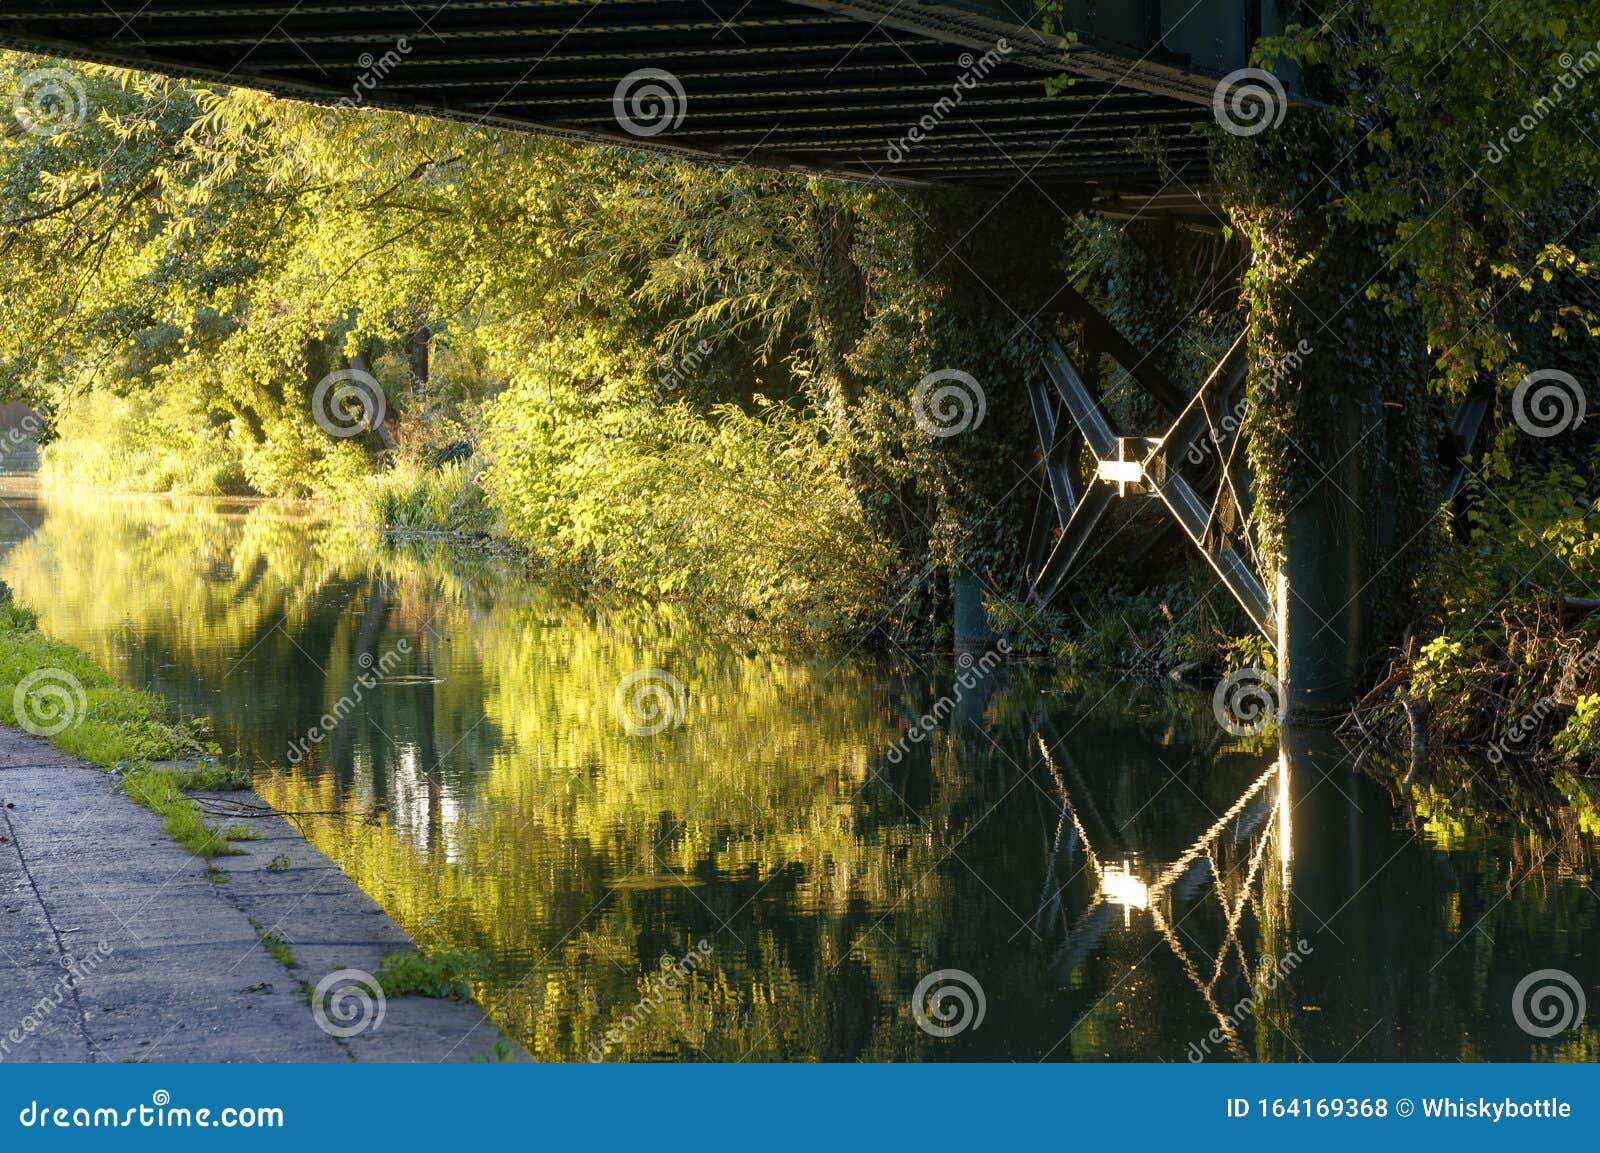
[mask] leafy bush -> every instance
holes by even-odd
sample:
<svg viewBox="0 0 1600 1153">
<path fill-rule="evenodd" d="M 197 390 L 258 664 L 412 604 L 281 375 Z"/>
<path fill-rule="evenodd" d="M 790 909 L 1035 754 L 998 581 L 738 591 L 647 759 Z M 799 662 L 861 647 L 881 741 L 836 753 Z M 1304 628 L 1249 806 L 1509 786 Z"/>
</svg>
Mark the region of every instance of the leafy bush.
<svg viewBox="0 0 1600 1153">
<path fill-rule="evenodd" d="M 464 535 L 486 533 L 493 527 L 495 519 L 478 480 L 479 465 L 469 462 L 450 462 L 434 467 L 408 462 L 365 480 L 359 490 L 369 519 L 387 529 L 436 532 Z"/>
<path fill-rule="evenodd" d="M 1055 661 L 1069 678 L 1127 673 L 1158 675 L 1182 668 L 1198 673 L 1223 671 L 1246 664 L 1273 665 L 1272 647 L 1250 628 L 1241 611 L 1221 591 L 1206 597 L 1199 591 L 1216 584 L 1210 572 L 1192 564 L 1182 580 L 1140 589 L 1075 587 L 1070 610 L 1040 610 L 1012 600 L 994 599 L 987 604 L 992 625 L 1010 637 L 1014 651 L 1046 655 Z"/>
<path fill-rule="evenodd" d="M 1600 694 L 1590 694 L 1580 696 L 1574 711 L 1561 731 L 1554 736 L 1551 743 L 1552 749 L 1568 760 L 1589 763 L 1600 757 Z"/>
<path fill-rule="evenodd" d="M 844 464 L 824 437 L 819 423 L 783 405 L 763 403 L 755 414 L 720 405 L 704 416 L 679 402 L 655 410 L 633 406 L 610 394 L 583 394 L 554 380 L 528 381 L 510 387 L 490 408 L 484 485 L 508 534 L 539 556 L 553 558 L 621 588 L 689 603 L 724 620 L 781 633 L 822 636 L 847 632 L 872 620 L 891 582 L 894 553 L 868 523 L 846 479 Z"/>
<path fill-rule="evenodd" d="M 416 995 L 457 1000 L 470 998 L 469 980 L 471 967 L 469 959 L 458 953 L 423 954 L 416 952 L 393 952 L 384 957 L 375 976 L 386 996 Z"/>
</svg>

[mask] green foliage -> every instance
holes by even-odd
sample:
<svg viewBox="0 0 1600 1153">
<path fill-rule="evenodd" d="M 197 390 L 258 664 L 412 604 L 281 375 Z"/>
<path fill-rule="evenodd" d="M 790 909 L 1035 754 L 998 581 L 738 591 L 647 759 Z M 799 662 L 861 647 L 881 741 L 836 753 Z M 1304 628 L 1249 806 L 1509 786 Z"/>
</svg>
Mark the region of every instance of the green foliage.
<svg viewBox="0 0 1600 1153">
<path fill-rule="evenodd" d="M 682 403 L 651 409 L 628 405 L 614 393 L 586 395 L 554 376 L 512 384 L 490 411 L 484 443 L 490 462 L 483 481 L 512 538 L 568 562 L 598 579 L 652 596 L 683 600 L 721 619 L 781 632 L 823 636 L 861 626 L 883 601 L 891 577 L 892 553 L 867 523 L 846 479 L 844 464 L 813 423 L 780 404 L 763 404 L 755 416 L 725 405 L 703 416 Z"/>
<path fill-rule="evenodd" d="M 226 765 L 207 759 L 202 759 L 197 768 L 190 770 L 167 769 L 168 775 L 175 777 L 185 792 L 223 792 L 248 790 L 252 784 L 252 774 L 248 768 L 238 765 Z"/>
<path fill-rule="evenodd" d="M 487 534 L 497 523 L 479 479 L 480 466 L 469 462 L 449 462 L 433 468 L 413 463 L 399 463 L 389 470 L 367 478 L 358 489 L 369 518 L 381 527 L 402 531 L 435 532 L 466 536 Z"/>
<path fill-rule="evenodd" d="M 196 722 L 168 722 L 164 702 L 156 695 L 119 686 L 85 654 L 66 644 L 49 639 L 35 629 L 31 614 L 6 603 L 0 623 L 0 722 L 21 728 L 18 703 L 26 716 L 69 722 L 50 739 L 62 750 L 110 769 L 122 762 L 173 759 L 215 751 L 204 740 L 204 726 Z M 44 673 L 18 700 L 17 685 L 33 672 Z"/>
<path fill-rule="evenodd" d="M 1514 480 L 1478 486 L 1469 511 L 1470 541 L 1442 558 L 1439 582 L 1445 613 L 1468 624 L 1480 624 L 1500 598 L 1516 589 L 1563 591 L 1575 595 L 1595 587 L 1595 576 L 1600 573 L 1600 500 L 1594 496 L 1600 467 L 1600 448 L 1558 456 L 1530 452 L 1514 462 Z"/>
<path fill-rule="evenodd" d="M 1212 597 L 1227 595 L 1216 590 L 1215 579 L 1204 569 L 1191 568 L 1182 580 L 1169 584 L 1084 590 L 1069 612 L 1038 609 L 1017 601 L 995 598 L 986 603 L 993 627 L 1011 640 L 1015 652 L 1049 656 L 1069 682 L 1132 673 L 1151 676 L 1179 671 L 1195 677 L 1265 660 L 1271 668 L 1271 646 L 1249 627 L 1241 611 L 1229 603 L 1219 610 Z"/>
<path fill-rule="evenodd" d="M 1560 732 L 1556 733 L 1551 742 L 1552 750 L 1567 760 L 1592 765 L 1600 756 L 1600 693 L 1590 693 L 1578 697 L 1575 709 Z"/>
<path fill-rule="evenodd" d="M 142 491 L 217 494 L 249 492 L 240 457 L 233 453 L 206 411 L 204 395 L 186 386 L 179 389 L 132 389 L 124 396 L 108 390 L 93 390 L 65 401 L 58 410 L 54 430 L 57 439 L 41 452 L 41 482 L 48 486 L 84 487 L 108 491 Z"/>
<path fill-rule="evenodd" d="M 251 924 L 255 929 L 261 942 L 271 956 L 287 969 L 297 968 L 299 963 L 289 943 L 282 935 L 274 930 L 265 929 L 252 919 Z M 309 987 L 306 989 L 308 1000 L 312 992 Z"/>
<path fill-rule="evenodd" d="M 1265 63 L 1293 62 L 1306 69 L 1310 92 L 1330 104 L 1332 128 L 1351 144 L 1332 197 L 1347 220 L 1384 228 L 1384 256 L 1409 272 L 1395 282 L 1371 284 L 1368 293 L 1393 306 L 1414 302 L 1420 308 L 1441 389 L 1459 397 L 1485 372 L 1509 387 L 1531 368 L 1554 367 L 1548 360 L 1529 362 L 1526 338 L 1537 330 L 1568 337 L 1600 335 L 1600 315 L 1594 307 L 1594 229 L 1579 227 L 1592 210 L 1600 176 L 1600 153 L 1590 139 L 1600 106 L 1600 14 L 1588 0 L 1368 0 L 1259 43 L 1255 54 Z M 1564 199 L 1575 208 L 1563 227 L 1551 216 L 1550 206 Z"/>
<path fill-rule="evenodd" d="M 27 282 L 0 304 L 0 390 L 32 400 L 53 419 L 43 470 L 57 484 L 353 499 L 386 525 L 472 534 L 502 528 L 536 556 L 650 595 L 694 599 L 737 625 L 797 634 L 850 631 L 873 617 L 916 630 L 934 617 L 952 564 L 1015 580 L 1015 537 L 1025 509 L 1013 473 L 1029 452 L 1021 380 L 1037 370 L 1036 350 L 1016 320 L 1048 303 L 1055 281 L 1053 235 L 1057 208 L 1022 195 L 1002 218 L 985 197 L 885 195 L 787 175 L 701 166 L 389 114 L 334 117 L 271 97 L 68 65 L 86 81 L 95 115 L 58 138 L 9 138 L 0 154 L 0 240 Z M 944 441 L 917 430 L 909 402 L 924 374 L 956 366 L 982 377 L 989 417 L 968 435 Z M 382 429 L 333 438 L 312 419 L 317 385 L 332 371 L 369 369 L 387 399 Z M 434 467 L 483 433 L 488 465 Z M 0 75 L 34 63 L 7 53 Z"/>
<path fill-rule="evenodd" d="M 1513 481 L 1474 486 L 1467 518 L 1471 536 L 1444 549 L 1419 591 L 1431 613 L 1417 630 L 1418 649 L 1410 665 L 1410 694 L 1427 703 L 1430 732 L 1436 743 L 1502 747 L 1515 755 L 1539 755 L 1549 745 L 1562 757 L 1594 763 L 1586 699 L 1600 688 L 1599 622 L 1562 623 L 1554 603 L 1561 594 L 1586 593 L 1600 584 L 1600 501 L 1593 496 L 1600 449 L 1587 452 L 1525 454 L 1518 462 Z"/>
<path fill-rule="evenodd" d="M 182 777 L 159 769 L 141 768 L 122 774 L 121 787 L 129 797 L 163 818 L 163 830 L 175 841 L 196 856 L 207 859 L 223 855 L 238 855 L 241 851 L 231 846 L 233 841 L 255 839 L 256 835 L 249 830 L 238 826 L 221 827 L 206 822 L 196 802 L 185 795 Z"/>
<path fill-rule="evenodd" d="M 502 1037 L 496 1039 L 489 1054 L 474 1057 L 473 1061 L 477 1063 L 505 1063 L 515 1060 L 516 1051 L 513 1045 Z"/>
<path fill-rule="evenodd" d="M 383 958 L 375 978 L 386 996 L 418 995 L 427 997 L 460 1000 L 469 998 L 471 994 L 469 982 L 472 970 L 471 960 L 461 954 L 452 952 L 428 954 L 413 951 L 389 953 Z"/>
</svg>

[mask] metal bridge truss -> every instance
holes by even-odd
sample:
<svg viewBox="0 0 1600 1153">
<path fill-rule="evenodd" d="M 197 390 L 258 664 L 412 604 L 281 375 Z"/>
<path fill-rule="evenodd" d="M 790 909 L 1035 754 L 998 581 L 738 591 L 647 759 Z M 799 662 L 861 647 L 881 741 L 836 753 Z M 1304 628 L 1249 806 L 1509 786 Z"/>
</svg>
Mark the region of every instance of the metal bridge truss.
<svg viewBox="0 0 1600 1153">
<path fill-rule="evenodd" d="M 1107 414 L 1097 393 L 1056 340 L 1047 341 L 1043 377 L 1029 382 L 1029 398 L 1041 451 L 1047 494 L 1030 538 L 1027 563 L 1028 600 L 1035 605 L 1049 605 L 1076 570 L 1092 559 L 1087 545 L 1115 500 L 1133 496 L 1162 505 L 1271 644 L 1277 645 L 1276 614 L 1250 530 L 1251 484 L 1239 437 L 1245 412 L 1246 338 L 1242 332 L 1196 392 L 1188 398 L 1081 296 L 1068 288 L 1068 307 L 1082 323 L 1087 346 L 1096 354 L 1105 353 L 1176 418 L 1160 437 L 1124 436 Z M 1459 507 L 1472 453 L 1491 401 L 1484 388 L 1466 397 L 1457 408 L 1439 450 L 1444 477 L 1442 499 Z M 1094 468 L 1085 487 L 1077 481 L 1078 452 L 1083 445 L 1093 454 Z"/>
<path fill-rule="evenodd" d="M 1030 402 L 1040 443 L 1054 524 L 1036 524 L 1027 565 L 1030 602 L 1041 606 L 1053 600 L 1073 572 L 1088 560 L 1087 546 L 1114 500 L 1130 497 L 1151 499 L 1164 507 L 1269 641 L 1276 643 L 1275 612 L 1260 571 L 1249 528 L 1250 487 L 1239 439 L 1247 362 L 1245 336 L 1241 334 L 1194 395 L 1186 398 L 1075 292 L 1070 303 L 1083 320 L 1089 347 L 1108 355 L 1177 417 L 1159 438 L 1124 435 L 1105 412 L 1100 399 L 1056 341 L 1047 342 L 1044 378 L 1030 382 Z M 1080 492 L 1075 466 L 1080 444 L 1094 457 L 1095 467 Z"/>
</svg>

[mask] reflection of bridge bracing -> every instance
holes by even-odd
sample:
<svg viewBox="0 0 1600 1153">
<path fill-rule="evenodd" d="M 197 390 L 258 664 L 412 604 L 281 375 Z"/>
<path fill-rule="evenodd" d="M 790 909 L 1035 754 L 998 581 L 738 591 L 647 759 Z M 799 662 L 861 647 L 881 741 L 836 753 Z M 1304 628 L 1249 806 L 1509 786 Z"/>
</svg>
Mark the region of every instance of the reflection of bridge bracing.
<svg viewBox="0 0 1600 1153">
<path fill-rule="evenodd" d="M 1089 904 L 1067 929 L 1053 962 L 1059 975 L 1081 963 L 1098 947 L 1121 909 L 1123 924 L 1130 927 L 1135 912 L 1146 916 L 1195 988 L 1234 1057 L 1247 1060 L 1233 1017 L 1218 1001 L 1218 988 L 1232 958 L 1248 986 L 1255 989 L 1276 960 L 1264 954 L 1251 964 L 1239 935 L 1245 912 L 1251 912 L 1259 925 L 1268 917 L 1263 873 L 1270 853 L 1276 856 L 1278 906 L 1271 916 L 1287 925 L 1292 848 L 1288 757 L 1283 754 L 1243 790 L 1234 803 L 1172 861 L 1153 867 L 1109 859 L 1097 850 L 1061 770 L 1077 780 L 1091 824 L 1100 825 L 1102 844 L 1117 837 L 1095 810 L 1086 787 L 1058 742 L 1054 753 L 1041 735 L 1036 737 L 1039 750 L 1057 786 L 1063 808 L 1037 930 L 1066 917 L 1060 897 L 1067 884 L 1056 882 L 1055 859 L 1061 855 L 1063 832 L 1070 830 L 1065 849 L 1068 864 L 1080 844 L 1095 892 Z M 1180 937 L 1180 927 L 1196 906 L 1207 878 L 1212 881 L 1222 916 L 1223 939 L 1214 956 L 1199 965 Z M 1225 870 L 1218 865 L 1220 846 L 1250 844 L 1242 869 Z"/>
<path fill-rule="evenodd" d="M 1077 34 L 1073 42 L 1041 31 L 1033 0 L 969 0 L 908 4 L 893 0 L 471 0 L 409 6 L 399 0 L 252 0 L 223 6 L 191 0 L 153 0 L 121 15 L 98 0 L 10 0 L 0 8 L 0 45 L 237 85 L 327 104 L 343 101 L 598 142 L 667 150 L 714 160 L 909 183 L 1016 184 L 1024 171 L 1033 183 L 1085 183 L 1132 194 L 1156 192 L 1176 174 L 1188 188 L 1204 182 L 1206 140 L 1190 128 L 1209 121 L 1216 78 L 1244 65 L 1255 38 L 1281 30 L 1276 4 L 1254 0 L 1202 0 L 1190 6 L 1064 3 L 1063 23 Z M 616 102 L 622 81 L 643 69 L 666 71 L 681 94 L 682 117 L 661 131 L 631 135 L 618 120 Z M 931 116 L 938 126 L 896 156 L 891 146 Z M 1154 133 L 1163 139 L 1161 162 L 1134 148 L 1135 137 Z M 1058 92 L 1046 91 L 1046 80 L 1062 75 L 1073 81 Z"/>
</svg>

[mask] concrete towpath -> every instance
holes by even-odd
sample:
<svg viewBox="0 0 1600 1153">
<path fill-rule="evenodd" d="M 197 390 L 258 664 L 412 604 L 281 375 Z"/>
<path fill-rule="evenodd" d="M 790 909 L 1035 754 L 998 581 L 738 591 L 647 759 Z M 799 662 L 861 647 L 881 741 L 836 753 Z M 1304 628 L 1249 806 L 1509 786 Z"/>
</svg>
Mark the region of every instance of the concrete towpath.
<svg viewBox="0 0 1600 1153">
<path fill-rule="evenodd" d="M 57 751 L 42 739 L 0 726 L 0 1061 L 460 1061 L 490 1057 L 498 1035 L 474 1003 L 409 996 L 380 1000 L 361 974 L 375 973 L 384 954 L 414 947 L 409 937 L 350 879 L 251 792 L 225 794 L 257 814 L 239 818 L 262 838 L 242 843 L 247 855 L 217 858 L 227 883 L 208 881 L 206 864 L 165 837 L 159 818 L 119 792 L 115 776 Z M 324 1027 L 311 1012 L 307 990 L 342 970 L 354 970 L 325 1001 Z M 292 951 L 293 968 L 269 953 L 261 934 L 272 933 Z"/>
</svg>

